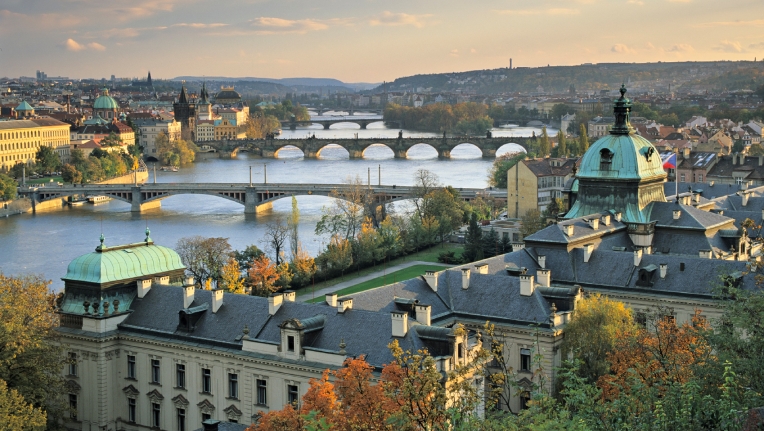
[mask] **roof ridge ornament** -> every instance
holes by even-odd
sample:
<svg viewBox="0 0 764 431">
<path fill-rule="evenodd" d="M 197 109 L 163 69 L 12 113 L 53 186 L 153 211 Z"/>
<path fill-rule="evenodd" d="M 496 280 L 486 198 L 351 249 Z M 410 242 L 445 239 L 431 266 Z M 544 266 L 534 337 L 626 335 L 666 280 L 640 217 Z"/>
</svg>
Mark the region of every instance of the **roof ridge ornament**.
<svg viewBox="0 0 764 431">
<path fill-rule="evenodd" d="M 153 243 L 153 241 L 150 237 L 150 230 L 147 225 L 145 232 L 146 236 L 146 237 L 144 241 L 145 242 L 148 244 Z"/>
<path fill-rule="evenodd" d="M 614 125 L 610 131 L 610 135 L 628 135 L 634 131 L 629 122 L 632 105 L 631 100 L 625 97 L 627 90 L 623 83 L 619 91 L 621 95 L 614 103 L 614 114 L 615 120 Z"/>
</svg>

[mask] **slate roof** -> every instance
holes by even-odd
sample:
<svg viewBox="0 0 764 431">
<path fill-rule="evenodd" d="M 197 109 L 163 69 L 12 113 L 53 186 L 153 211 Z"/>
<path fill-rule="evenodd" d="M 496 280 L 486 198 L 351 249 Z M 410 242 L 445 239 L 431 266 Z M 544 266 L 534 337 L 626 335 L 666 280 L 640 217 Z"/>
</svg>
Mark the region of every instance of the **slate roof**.
<svg viewBox="0 0 764 431">
<path fill-rule="evenodd" d="M 700 210 L 692 206 L 677 204 L 674 202 L 653 202 L 649 204 L 649 219 L 652 221 L 657 221 L 656 227 L 680 229 L 689 229 L 704 230 L 721 227 L 732 224 L 734 220 L 711 212 Z M 681 210 L 680 217 L 675 220 L 672 213 L 676 210 Z"/>
<path fill-rule="evenodd" d="M 702 197 L 708 199 L 713 199 L 722 196 L 733 194 L 742 188 L 740 184 L 726 184 L 714 183 L 713 186 L 708 183 L 679 183 L 678 188 L 681 193 L 685 191 L 690 187 L 695 192 L 699 192 Z M 666 182 L 664 185 L 664 191 L 667 196 L 675 194 L 677 187 L 674 182 Z"/>
<path fill-rule="evenodd" d="M 733 172 L 739 172 L 749 173 L 744 177 L 748 180 L 759 180 L 764 179 L 764 166 L 759 166 L 759 157 L 745 157 L 743 164 L 737 164 L 733 165 L 732 160 L 732 156 L 724 156 L 719 159 L 717 163 L 707 174 L 708 177 L 729 178 L 733 178 Z"/>
<path fill-rule="evenodd" d="M 566 176 L 571 174 L 573 168 L 576 164 L 578 157 L 574 158 L 555 158 L 533 159 L 527 159 L 522 161 L 536 177 L 553 176 Z M 553 161 L 561 162 L 561 166 L 552 166 Z"/>
</svg>

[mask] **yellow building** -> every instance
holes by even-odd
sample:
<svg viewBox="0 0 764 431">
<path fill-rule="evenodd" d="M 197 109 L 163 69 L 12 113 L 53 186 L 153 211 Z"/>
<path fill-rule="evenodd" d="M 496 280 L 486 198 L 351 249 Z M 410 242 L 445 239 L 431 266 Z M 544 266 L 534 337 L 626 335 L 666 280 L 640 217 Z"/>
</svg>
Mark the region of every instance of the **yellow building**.
<svg viewBox="0 0 764 431">
<path fill-rule="evenodd" d="M 567 180 L 572 177 L 577 158 L 546 158 L 542 159 L 526 159 L 519 162 L 509 169 L 507 175 L 508 218 L 521 218 L 528 210 L 537 209 L 543 212 L 553 199 L 559 198 L 564 199 L 563 189 Z"/>
<path fill-rule="evenodd" d="M 46 146 L 58 151 L 61 147 L 68 149 L 69 143 L 69 133 L 70 125 L 51 118 L 35 118 L 23 120 L 0 121 L 0 171 L 6 172 L 15 165 L 21 163 L 30 164 L 34 163 L 36 154 L 40 147 Z"/>
<path fill-rule="evenodd" d="M 217 109 L 216 114 L 220 116 L 221 119 L 226 119 L 235 124 L 240 125 L 245 125 L 249 115 L 249 107 L 245 106 L 241 108 L 233 108 Z"/>
<path fill-rule="evenodd" d="M 222 119 L 220 120 L 216 120 L 214 128 L 215 136 L 215 140 L 234 139 L 244 139 L 246 135 L 242 128 L 238 126 L 236 122 L 233 122 L 227 119 Z"/>
</svg>

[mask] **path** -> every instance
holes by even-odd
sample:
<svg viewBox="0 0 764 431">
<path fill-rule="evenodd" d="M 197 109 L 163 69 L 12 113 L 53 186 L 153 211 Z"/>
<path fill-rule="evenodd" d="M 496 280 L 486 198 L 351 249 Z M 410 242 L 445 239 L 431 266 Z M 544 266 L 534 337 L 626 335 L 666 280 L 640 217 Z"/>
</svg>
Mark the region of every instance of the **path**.
<svg viewBox="0 0 764 431">
<path fill-rule="evenodd" d="M 413 266 L 420 265 L 426 265 L 441 266 L 445 268 L 452 267 L 455 265 L 434 262 L 418 261 L 409 261 L 375 272 L 346 281 L 337 284 L 329 287 L 323 288 L 315 292 L 315 297 L 319 297 L 323 295 L 329 294 L 354 285 L 403 269 Z M 304 302 L 311 300 L 314 296 L 312 291 L 307 288 L 303 290 L 305 293 L 297 297 L 297 300 Z"/>
</svg>

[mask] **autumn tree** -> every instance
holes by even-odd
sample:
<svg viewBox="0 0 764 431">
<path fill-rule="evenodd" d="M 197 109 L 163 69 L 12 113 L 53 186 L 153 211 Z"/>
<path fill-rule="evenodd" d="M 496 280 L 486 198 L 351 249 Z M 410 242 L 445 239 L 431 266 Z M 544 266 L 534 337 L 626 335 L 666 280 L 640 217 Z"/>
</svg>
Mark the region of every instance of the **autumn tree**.
<svg viewBox="0 0 764 431">
<path fill-rule="evenodd" d="M 279 279 L 279 275 L 277 267 L 266 255 L 262 254 L 252 262 L 248 271 L 249 284 L 252 286 L 252 294 L 256 296 L 262 296 L 266 297 L 278 290 L 276 283 Z"/>
<path fill-rule="evenodd" d="M 244 281 L 241 276 L 241 270 L 238 261 L 232 257 L 229 257 L 228 261 L 221 269 L 221 278 L 220 283 L 222 288 L 231 293 L 240 294 L 245 293 L 244 285 Z"/>
<path fill-rule="evenodd" d="M 329 197 L 334 198 L 331 205 L 322 207 L 322 216 L 315 229 L 316 235 L 328 234 L 332 236 L 340 235 L 345 239 L 355 238 L 363 221 L 370 211 L 371 201 L 370 189 L 364 184 L 359 175 L 354 178 L 348 177 L 343 181 L 347 186 L 342 189 L 330 191 Z"/>
<path fill-rule="evenodd" d="M 317 270 L 317 267 L 314 258 L 310 256 L 310 254 L 300 246 L 297 251 L 296 255 L 293 257 L 292 264 L 294 268 L 295 281 L 300 287 L 309 284 Z"/>
<path fill-rule="evenodd" d="M 221 272 L 222 268 L 228 261 L 231 252 L 231 248 L 227 238 L 209 238 L 198 236 L 184 237 L 178 240 L 175 248 L 187 270 L 193 275 L 198 285 L 202 286 L 207 279 L 211 279 L 216 281 L 220 280 Z"/>
<path fill-rule="evenodd" d="M 83 178 L 82 179 L 82 174 L 74 165 L 70 164 L 64 164 L 61 172 L 63 181 L 69 183 L 74 184 L 81 183 Z"/>
<path fill-rule="evenodd" d="M 507 174 L 510 169 L 526 157 L 526 153 L 522 152 L 518 153 L 507 153 L 500 156 L 495 159 L 489 172 L 488 179 L 490 185 L 497 188 L 506 189 L 508 182 Z"/>
<path fill-rule="evenodd" d="M 9 389 L 5 381 L 0 380 L 0 431 L 41 431 L 46 429 L 46 415 L 45 411 L 30 404 L 14 389 Z"/>
<path fill-rule="evenodd" d="M 266 243 L 266 249 L 271 252 L 277 266 L 280 264 L 286 247 L 286 241 L 290 233 L 290 230 L 288 226 L 281 217 L 277 217 L 266 225 L 266 229 L 263 238 Z"/>
</svg>

